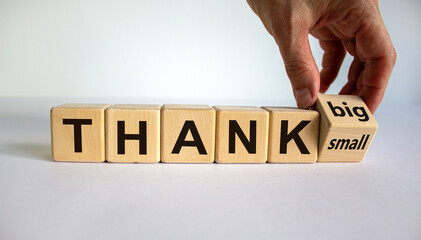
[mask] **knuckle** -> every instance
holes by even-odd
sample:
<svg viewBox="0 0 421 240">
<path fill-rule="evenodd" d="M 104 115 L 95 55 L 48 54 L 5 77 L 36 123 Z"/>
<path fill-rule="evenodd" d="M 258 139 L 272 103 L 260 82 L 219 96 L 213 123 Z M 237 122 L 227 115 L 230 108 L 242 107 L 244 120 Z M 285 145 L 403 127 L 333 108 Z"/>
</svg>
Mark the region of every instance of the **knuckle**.
<svg viewBox="0 0 421 240">
<path fill-rule="evenodd" d="M 388 66 L 392 67 L 396 64 L 397 58 L 397 54 L 395 49 L 392 45 L 391 47 L 387 49 L 384 53 L 383 57 L 384 61 L 388 64 Z"/>
<path fill-rule="evenodd" d="M 285 62 L 285 68 L 288 76 L 295 87 L 299 87 L 307 84 L 309 80 L 308 77 L 313 75 L 312 70 L 313 72 L 313 68 L 311 64 L 305 61 L 301 60 L 290 60 Z"/>
<path fill-rule="evenodd" d="M 306 63 L 302 61 L 296 60 L 291 60 L 286 62 L 285 63 L 285 68 L 288 73 L 289 74 L 296 75 L 300 75 L 306 72 L 308 68 L 306 67 Z"/>
<path fill-rule="evenodd" d="M 392 48 L 392 57 L 393 65 L 395 65 L 397 60 L 397 53 L 395 48 L 393 46 Z"/>
</svg>

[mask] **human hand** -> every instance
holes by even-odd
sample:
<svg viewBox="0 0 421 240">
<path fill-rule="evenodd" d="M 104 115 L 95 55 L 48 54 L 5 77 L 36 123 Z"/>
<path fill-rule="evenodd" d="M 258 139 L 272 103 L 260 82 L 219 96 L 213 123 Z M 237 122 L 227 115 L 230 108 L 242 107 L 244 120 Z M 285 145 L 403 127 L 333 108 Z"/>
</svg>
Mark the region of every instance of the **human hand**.
<svg viewBox="0 0 421 240">
<path fill-rule="evenodd" d="M 311 107 L 317 99 L 318 92 L 324 93 L 335 79 L 339 71 L 347 50 L 354 58 L 348 73 L 348 81 L 341 90 L 339 94 L 349 94 L 361 96 L 373 114 L 376 110 L 383 98 L 390 75 L 396 61 L 396 52 L 383 22 L 377 0 L 246 0 L 253 11 L 259 16 L 267 30 L 274 38 L 280 50 L 285 66 L 286 71 L 290 79 L 298 107 L 303 108 Z M 322 69 L 320 73 L 314 60 L 308 40 L 309 33 L 319 40 L 320 45 L 324 52 L 322 63 Z"/>
</svg>

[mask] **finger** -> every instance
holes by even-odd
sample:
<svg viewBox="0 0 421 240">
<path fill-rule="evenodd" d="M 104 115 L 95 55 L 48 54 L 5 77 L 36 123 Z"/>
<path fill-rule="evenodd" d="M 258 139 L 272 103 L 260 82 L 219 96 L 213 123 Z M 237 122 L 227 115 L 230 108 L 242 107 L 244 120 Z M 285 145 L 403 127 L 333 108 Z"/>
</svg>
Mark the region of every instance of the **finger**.
<svg viewBox="0 0 421 240">
<path fill-rule="evenodd" d="M 343 44 L 347 51 L 351 56 L 359 58 L 358 57 L 356 50 L 356 44 L 355 39 L 351 39 L 353 40 L 343 40 Z"/>
<path fill-rule="evenodd" d="M 312 54 L 308 39 L 308 29 L 297 24 L 293 27 L 274 29 L 273 35 L 278 45 L 285 64 L 285 68 L 293 89 L 298 108 L 308 108 L 314 105 L 318 95 L 320 82 L 320 77 L 318 69 Z"/>
<path fill-rule="evenodd" d="M 364 71 L 362 79 L 362 88 L 359 94 L 364 100 L 373 114 L 378 107 L 383 98 L 387 84 L 396 61 L 396 53 L 387 31 L 381 19 L 380 15 L 377 11 L 377 16 L 372 16 L 369 20 L 370 24 L 362 24 L 362 25 L 356 35 L 356 51 L 361 60 L 365 63 L 364 67 Z"/>
<path fill-rule="evenodd" d="M 364 69 L 364 63 L 362 63 L 356 56 L 351 64 L 348 74 L 348 80 L 347 82 L 339 93 L 339 94 L 348 95 L 353 94 L 357 89 L 357 84 L 358 80 L 361 76 L 362 72 Z"/>
<path fill-rule="evenodd" d="M 331 41 L 338 40 L 338 37 L 327 27 L 322 27 L 320 28 L 314 29 L 310 31 L 310 34 L 314 37 L 320 40 L 324 40 Z"/>
<path fill-rule="evenodd" d="M 320 73 L 320 88 L 319 92 L 324 93 L 328 90 L 329 87 L 336 78 L 338 74 L 343 61 L 345 57 L 346 53 L 345 49 L 341 41 L 325 41 L 321 40 L 320 43 L 321 48 L 325 51 L 323 56 L 322 65 L 322 69 Z"/>
<path fill-rule="evenodd" d="M 384 96 L 386 88 L 393 66 L 392 60 L 385 58 L 381 58 L 379 59 L 373 59 L 365 63 L 365 67 L 363 77 L 361 82 L 363 87 L 359 90 L 359 94 L 365 102 L 367 106 L 373 114 L 376 111 L 382 100 Z"/>
</svg>

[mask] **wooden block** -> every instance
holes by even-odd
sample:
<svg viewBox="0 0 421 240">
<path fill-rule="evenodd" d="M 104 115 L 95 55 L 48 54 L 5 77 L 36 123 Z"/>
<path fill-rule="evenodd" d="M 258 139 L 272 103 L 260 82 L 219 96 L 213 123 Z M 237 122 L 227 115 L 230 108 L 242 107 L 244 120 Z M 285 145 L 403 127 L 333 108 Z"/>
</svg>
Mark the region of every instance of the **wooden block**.
<svg viewBox="0 0 421 240">
<path fill-rule="evenodd" d="M 161 129 L 161 161 L 167 163 L 210 163 L 214 162 L 215 134 L 215 110 L 209 106 L 205 105 L 185 105 L 167 104 L 163 106 L 161 113 L 162 114 Z"/>
<path fill-rule="evenodd" d="M 318 140 L 319 128 L 319 112 L 312 110 L 306 110 L 289 107 L 261 107 L 270 112 L 269 121 L 269 137 L 268 158 L 268 162 L 273 163 L 313 163 L 317 161 Z"/>
<path fill-rule="evenodd" d="M 376 132 L 378 125 L 376 121 L 362 99 L 358 96 L 330 95 L 319 95 L 316 105 L 316 109 L 320 114 L 319 153 L 318 162 L 360 162 L 363 158 Z"/>
<path fill-rule="evenodd" d="M 58 161 L 91 162 L 105 162 L 105 109 L 109 107 L 109 104 L 64 104 L 51 108 L 51 125 L 52 147 L 52 152 L 53 160 Z"/>
<path fill-rule="evenodd" d="M 160 105 L 119 104 L 112 106 L 106 110 L 106 161 L 111 162 L 142 163 L 157 163 L 160 159 Z"/>
<path fill-rule="evenodd" d="M 268 138 L 269 116 L 269 112 L 263 109 L 256 107 L 228 106 L 214 106 L 217 114 L 216 135 L 216 152 L 215 161 L 219 163 L 265 163 L 267 159 Z"/>
</svg>

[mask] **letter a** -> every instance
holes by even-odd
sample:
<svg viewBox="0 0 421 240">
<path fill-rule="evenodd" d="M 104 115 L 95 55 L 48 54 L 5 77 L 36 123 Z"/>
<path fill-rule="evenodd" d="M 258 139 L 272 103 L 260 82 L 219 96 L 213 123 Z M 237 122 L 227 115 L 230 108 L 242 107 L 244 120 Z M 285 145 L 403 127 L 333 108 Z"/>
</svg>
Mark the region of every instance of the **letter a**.
<svg viewBox="0 0 421 240">
<path fill-rule="evenodd" d="M 172 154 L 179 154 L 181 150 L 182 147 L 185 146 L 197 147 L 199 154 L 204 155 L 208 154 L 207 153 L 203 143 L 197 129 L 195 124 L 194 121 L 188 120 L 184 122 L 184 124 L 179 136 L 174 147 L 172 151 Z M 192 133 L 193 141 L 186 141 L 185 139 L 188 133 L 189 130 Z"/>
</svg>

